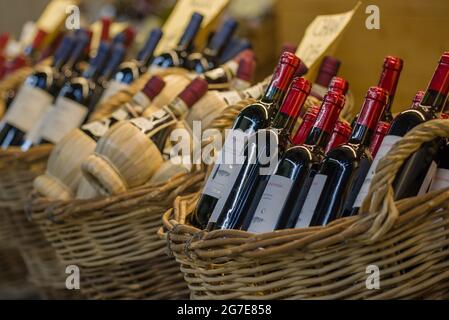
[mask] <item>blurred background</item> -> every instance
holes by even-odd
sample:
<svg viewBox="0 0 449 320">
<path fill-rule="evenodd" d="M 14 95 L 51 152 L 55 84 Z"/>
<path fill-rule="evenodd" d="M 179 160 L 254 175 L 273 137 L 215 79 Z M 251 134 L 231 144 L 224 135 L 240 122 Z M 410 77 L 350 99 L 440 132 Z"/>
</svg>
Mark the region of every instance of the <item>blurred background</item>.
<svg viewBox="0 0 449 320">
<path fill-rule="evenodd" d="M 355 98 L 356 106 L 360 104 L 368 87 L 377 83 L 384 56 L 390 54 L 399 56 L 405 61 L 393 108 L 394 113 L 407 108 L 417 90 L 425 88 L 429 79 L 442 52 L 449 49 L 449 0 L 374 0 L 367 2 L 363 2 L 334 53 L 342 62 L 340 74 L 348 80 Z M 226 14 L 238 18 L 241 22 L 240 33 L 251 40 L 258 58 L 257 81 L 270 74 L 283 43 L 288 42 L 299 44 L 306 28 L 316 15 L 339 13 L 352 9 L 358 1 L 352 0 L 232 0 Z M 132 20 L 141 25 L 161 24 L 170 12 L 176 0 L 85 0 L 81 2 L 82 19 L 91 22 L 103 15 L 114 15 L 119 20 Z M 49 1 L 45 0 L 17 0 L 11 1 L 1 0 L 0 5 L 0 30 L 8 31 L 19 37 L 23 24 L 27 21 L 36 19 Z M 365 11 L 366 7 L 374 4 L 380 8 L 380 29 L 369 30 L 364 26 L 368 15 Z"/>
</svg>

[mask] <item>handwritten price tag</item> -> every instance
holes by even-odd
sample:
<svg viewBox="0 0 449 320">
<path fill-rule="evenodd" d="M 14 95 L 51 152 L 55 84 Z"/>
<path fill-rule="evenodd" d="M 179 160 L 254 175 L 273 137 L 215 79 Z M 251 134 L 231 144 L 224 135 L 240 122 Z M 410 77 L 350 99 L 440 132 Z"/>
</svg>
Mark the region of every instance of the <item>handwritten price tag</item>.
<svg viewBox="0 0 449 320">
<path fill-rule="evenodd" d="M 326 53 L 342 34 L 351 20 L 361 3 L 359 1 L 352 10 L 344 13 L 331 15 L 323 15 L 317 16 L 307 28 L 304 36 L 297 50 L 296 54 L 309 68 L 309 70 L 314 68 L 318 62 Z"/>
</svg>

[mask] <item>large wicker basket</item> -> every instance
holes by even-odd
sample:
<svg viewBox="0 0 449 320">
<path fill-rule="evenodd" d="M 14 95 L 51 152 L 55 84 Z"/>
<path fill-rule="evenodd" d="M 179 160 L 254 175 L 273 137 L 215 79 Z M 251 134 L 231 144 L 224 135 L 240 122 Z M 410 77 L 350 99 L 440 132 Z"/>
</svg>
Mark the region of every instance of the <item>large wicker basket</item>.
<svg viewBox="0 0 449 320">
<path fill-rule="evenodd" d="M 45 171 L 47 159 L 52 149 L 52 145 L 43 145 L 31 148 L 28 152 L 23 152 L 18 148 L 10 148 L 6 150 L 0 150 L 0 223 L 0 238 L 10 246 L 19 250 L 28 270 L 28 278 L 37 288 L 43 298 L 82 298 L 81 293 L 74 291 L 68 291 L 65 286 L 65 268 L 58 259 L 55 251 L 36 225 L 28 220 L 24 212 L 24 207 L 31 191 L 34 178 Z M 98 107 L 92 117 L 98 117 L 109 112 L 113 112 L 122 102 L 130 99 L 144 84 L 149 77 L 145 75 L 129 88 L 120 92 Z M 7 91 L 18 86 L 33 69 L 27 68 L 0 82 L 0 107 L 4 106 L 4 99 Z"/>
<path fill-rule="evenodd" d="M 370 188 L 369 195 L 363 204 L 360 215 L 335 221 L 327 226 L 284 230 L 262 234 L 256 234 L 235 230 L 201 231 L 186 223 L 196 204 L 198 193 L 177 198 L 173 208 L 165 213 L 163 219 L 164 229 L 160 229 L 160 235 L 166 239 L 171 252 L 180 266 L 190 290 L 192 299 L 415 299 L 420 298 L 449 299 L 449 189 L 441 190 L 417 197 L 394 202 L 391 184 L 401 165 L 408 156 L 418 149 L 420 145 L 437 137 L 449 137 L 449 120 L 433 120 L 415 128 L 396 144 L 388 155 L 384 157 L 378 166 Z M 379 288 L 367 286 L 371 273 L 376 267 L 380 269 Z"/>
</svg>

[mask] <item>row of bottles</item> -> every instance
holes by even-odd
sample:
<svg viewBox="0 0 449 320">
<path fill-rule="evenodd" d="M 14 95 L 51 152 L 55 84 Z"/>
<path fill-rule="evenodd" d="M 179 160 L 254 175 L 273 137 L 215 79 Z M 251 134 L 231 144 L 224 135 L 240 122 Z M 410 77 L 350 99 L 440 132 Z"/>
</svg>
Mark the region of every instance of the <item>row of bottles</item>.
<svg viewBox="0 0 449 320">
<path fill-rule="evenodd" d="M 238 24 L 232 19 L 228 19 L 213 35 L 203 51 L 195 54 L 193 44 L 202 22 L 203 16 L 194 12 L 181 38 L 178 45 L 173 51 L 154 57 L 155 50 L 162 36 L 161 29 L 152 30 L 143 46 L 135 58 L 125 61 L 127 50 L 134 37 L 133 28 L 126 28 L 110 40 L 109 33 L 110 19 L 102 19 L 102 30 L 101 40 L 95 56 L 89 59 L 86 68 L 81 67 L 88 57 L 86 54 L 89 50 L 92 34 L 89 30 L 81 29 L 63 37 L 54 55 L 51 66 L 39 65 L 12 96 L 14 96 L 6 114 L 0 122 L 0 146 L 4 149 L 14 146 L 20 147 L 25 151 L 34 145 L 59 142 L 67 133 L 83 124 L 99 103 L 106 100 L 119 91 L 125 89 L 152 67 L 185 67 L 199 73 L 210 85 L 211 90 L 228 88 L 239 72 L 239 67 L 243 68 L 241 72 L 243 82 L 250 80 L 244 72 L 245 64 L 254 63 L 253 52 L 246 47 L 241 47 L 229 61 L 219 66 L 219 60 L 236 30 Z M 27 51 L 30 55 L 36 51 L 45 35 L 38 31 L 35 40 Z M 174 56 L 185 57 L 186 63 L 166 63 L 167 59 L 180 60 Z"/>
<path fill-rule="evenodd" d="M 393 118 L 391 107 L 403 65 L 402 59 L 389 56 L 385 59 L 381 76 L 377 86 L 369 88 L 359 113 L 351 124 L 339 119 L 339 114 L 344 106 L 348 86 L 345 80 L 335 77 L 330 82 L 320 107 L 312 107 L 304 112 L 303 121 L 296 134 L 292 135 L 292 123 L 296 119 L 311 88 L 311 84 L 301 78 L 292 78 L 300 60 L 292 54 L 284 54 L 275 72 L 270 85 L 261 101 L 244 109 L 238 116 L 201 194 L 192 222 L 199 227 L 209 229 L 239 229 L 254 232 L 267 232 L 279 229 L 326 225 L 336 219 L 357 214 L 360 206 L 367 193 L 369 185 L 379 160 L 389 151 L 393 144 L 418 124 L 438 117 L 443 110 L 449 88 L 449 54 L 444 53 L 426 92 L 417 93 L 410 108 Z M 447 162 L 443 156 L 448 149 L 445 139 L 436 139 L 425 144 L 406 161 L 399 171 L 393 184 L 395 200 L 419 195 L 447 184 Z M 272 159 L 278 160 L 273 167 Z M 289 87 L 288 93 L 283 97 Z"/>
</svg>

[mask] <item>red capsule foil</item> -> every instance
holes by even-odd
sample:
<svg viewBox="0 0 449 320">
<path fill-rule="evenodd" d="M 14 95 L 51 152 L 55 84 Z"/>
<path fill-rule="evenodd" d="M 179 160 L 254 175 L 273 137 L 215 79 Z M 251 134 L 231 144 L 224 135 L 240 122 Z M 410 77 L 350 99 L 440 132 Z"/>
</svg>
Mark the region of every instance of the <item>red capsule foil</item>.
<svg viewBox="0 0 449 320">
<path fill-rule="evenodd" d="M 370 129 L 374 130 L 379 120 L 385 109 L 388 99 L 388 91 L 382 88 L 378 87 L 370 87 L 365 97 L 365 100 L 360 113 L 357 120 L 358 124 L 366 126 Z"/>
<path fill-rule="evenodd" d="M 296 133 L 292 140 L 293 144 L 298 145 L 300 145 L 304 143 L 311 130 L 320 110 L 320 106 L 312 106 L 306 113 L 303 120 Z"/>
<path fill-rule="evenodd" d="M 332 149 L 347 142 L 351 133 L 352 129 L 350 125 L 350 124 L 345 121 L 338 121 L 330 138 L 325 151 L 326 153 Z"/>
<path fill-rule="evenodd" d="M 287 89 L 293 76 L 298 68 L 300 64 L 300 60 L 295 54 L 288 52 L 284 52 L 281 57 L 279 63 L 276 68 L 273 75 L 271 83 L 276 88 L 283 90 Z"/>
<path fill-rule="evenodd" d="M 321 108 L 314 126 L 329 134 L 331 134 L 334 128 L 334 126 L 344 105 L 345 101 L 345 96 L 339 93 L 330 91 L 332 92 L 328 92 L 324 98 Z"/>
</svg>

